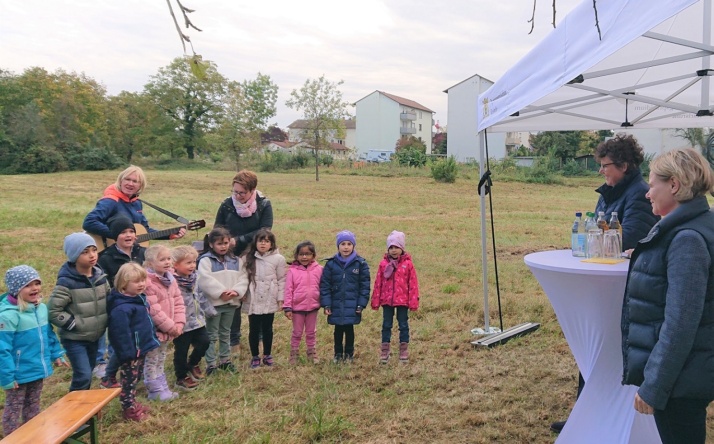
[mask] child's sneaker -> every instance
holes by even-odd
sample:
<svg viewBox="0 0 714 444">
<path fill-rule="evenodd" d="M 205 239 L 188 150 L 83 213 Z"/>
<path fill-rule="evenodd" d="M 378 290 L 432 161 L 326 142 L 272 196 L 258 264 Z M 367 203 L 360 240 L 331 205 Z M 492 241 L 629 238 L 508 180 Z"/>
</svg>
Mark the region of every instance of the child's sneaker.
<svg viewBox="0 0 714 444">
<path fill-rule="evenodd" d="M 207 366 L 206 373 L 207 376 L 209 376 L 211 375 L 217 371 L 217 367 L 215 366 Z"/>
<path fill-rule="evenodd" d="M 105 375 L 105 377 L 101 379 L 100 384 L 99 384 L 101 388 L 109 389 L 112 388 L 120 388 L 121 386 L 115 377 L 106 377 Z"/>
<path fill-rule="evenodd" d="M 190 371 L 189 372 L 191 377 L 197 382 L 204 379 L 206 375 L 204 373 L 201 369 L 199 365 L 195 365 L 197 366 L 190 367 Z"/>
<path fill-rule="evenodd" d="M 236 367 L 229 361 L 221 363 L 220 363 L 217 368 L 224 371 L 228 371 L 232 373 L 236 373 L 237 371 Z"/>
<path fill-rule="evenodd" d="M 107 365 L 105 364 L 97 364 L 92 371 L 94 377 L 98 379 L 101 379 L 105 377 L 105 374 Z"/>
<path fill-rule="evenodd" d="M 262 360 L 263 364 L 269 367 L 273 366 L 274 365 L 274 361 L 272 355 L 265 355 Z"/>
<path fill-rule="evenodd" d="M 253 356 L 250 364 L 250 368 L 252 369 L 256 369 L 260 367 L 260 362 L 261 364 L 260 357 L 258 356 Z"/>
<path fill-rule="evenodd" d="M 190 376 L 186 376 L 185 378 L 177 380 L 176 384 L 177 388 L 185 390 L 193 390 L 199 386 L 198 382 L 194 381 Z"/>
<path fill-rule="evenodd" d="M 149 416 L 148 412 L 143 410 L 138 407 L 134 406 L 124 410 L 122 415 L 125 420 L 129 421 L 133 421 L 140 422 L 146 420 Z"/>
<path fill-rule="evenodd" d="M 344 360 L 343 354 L 338 354 L 340 353 L 336 354 L 335 353 L 333 360 L 331 361 L 335 364 L 338 364 Z"/>
</svg>

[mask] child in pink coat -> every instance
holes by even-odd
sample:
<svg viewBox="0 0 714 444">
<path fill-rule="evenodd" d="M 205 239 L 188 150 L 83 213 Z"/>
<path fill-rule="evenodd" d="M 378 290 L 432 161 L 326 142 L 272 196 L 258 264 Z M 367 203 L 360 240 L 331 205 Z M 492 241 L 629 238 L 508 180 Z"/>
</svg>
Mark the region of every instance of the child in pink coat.
<svg viewBox="0 0 714 444">
<path fill-rule="evenodd" d="M 145 292 L 149 306 L 149 313 L 156 329 L 156 333 L 160 343 L 159 347 L 147 353 L 145 360 L 144 373 L 144 379 L 150 400 L 168 401 L 178 397 L 178 393 L 170 390 L 166 378 L 164 367 L 169 342 L 182 334 L 186 319 L 183 298 L 177 282 L 171 271 L 172 263 L 171 250 L 163 245 L 156 245 L 148 248 L 145 253 L 145 260 L 144 264 L 148 275 Z"/>
<path fill-rule="evenodd" d="M 289 362 L 295 365 L 299 352 L 299 348 L 304 331 L 306 336 L 307 354 L 308 360 L 314 363 L 319 363 L 316 350 L 316 330 L 317 318 L 320 305 L 320 283 L 323 267 L 316 262 L 316 250 L 314 244 L 308 240 L 297 245 L 294 254 L 294 260 L 288 270 L 285 285 L 285 292 L 283 308 L 286 317 L 292 321 L 293 327 L 291 339 L 291 349 Z"/>
<path fill-rule="evenodd" d="M 405 250 L 405 234 L 395 230 L 387 237 L 387 252 L 380 264 L 375 280 L 371 304 L 372 308 L 376 311 L 381 306 L 383 310 L 382 340 L 380 358 L 380 363 L 387 364 L 390 354 L 391 333 L 395 311 L 398 323 L 400 347 L 399 356 L 400 362 L 404 363 L 408 362 L 408 345 L 410 341 L 408 319 L 408 310 L 417 311 L 419 304 L 419 290 L 417 276 L 410 256 Z"/>
</svg>

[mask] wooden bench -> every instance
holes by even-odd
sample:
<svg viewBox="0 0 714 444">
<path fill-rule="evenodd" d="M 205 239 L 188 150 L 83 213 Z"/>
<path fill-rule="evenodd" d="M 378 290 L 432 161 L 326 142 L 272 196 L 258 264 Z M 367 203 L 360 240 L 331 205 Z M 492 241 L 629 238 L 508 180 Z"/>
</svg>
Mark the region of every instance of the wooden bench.
<svg viewBox="0 0 714 444">
<path fill-rule="evenodd" d="M 78 438 L 88 433 L 90 434 L 92 444 L 96 444 L 98 440 L 97 420 L 96 416 L 99 411 L 121 392 L 120 388 L 106 389 L 75 391 L 69 393 L 3 439 L 0 443 L 5 444 L 16 444 L 75 443 L 79 443 Z"/>
</svg>

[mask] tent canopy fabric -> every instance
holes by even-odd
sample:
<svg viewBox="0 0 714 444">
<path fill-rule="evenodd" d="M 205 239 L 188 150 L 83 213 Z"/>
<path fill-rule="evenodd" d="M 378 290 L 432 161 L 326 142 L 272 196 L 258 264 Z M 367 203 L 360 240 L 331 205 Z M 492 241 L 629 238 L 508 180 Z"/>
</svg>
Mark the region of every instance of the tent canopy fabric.
<svg viewBox="0 0 714 444">
<path fill-rule="evenodd" d="M 602 39 L 598 37 L 592 0 L 583 0 L 546 38 L 510 69 L 477 100 L 478 131 L 519 131 L 613 129 L 631 126 L 635 128 L 681 128 L 714 126 L 714 99 L 710 81 L 714 72 L 711 68 L 710 57 L 714 52 L 711 42 L 712 18 L 712 0 L 597 0 L 597 12 Z"/>
</svg>

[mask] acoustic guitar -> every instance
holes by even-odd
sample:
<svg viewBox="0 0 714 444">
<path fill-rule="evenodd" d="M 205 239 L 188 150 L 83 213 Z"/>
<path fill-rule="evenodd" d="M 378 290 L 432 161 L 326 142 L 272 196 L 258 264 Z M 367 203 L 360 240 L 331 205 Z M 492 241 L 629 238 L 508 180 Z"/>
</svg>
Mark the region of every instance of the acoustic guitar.
<svg viewBox="0 0 714 444">
<path fill-rule="evenodd" d="M 136 223 L 134 225 L 135 231 L 137 235 L 136 243 L 148 248 L 150 240 L 169 236 L 179 232 L 183 227 L 187 230 L 197 230 L 205 227 L 206 223 L 205 220 L 190 221 L 188 225 L 151 232 L 147 232 L 146 228 L 142 224 Z M 113 239 L 109 239 L 93 233 L 87 233 L 96 241 L 98 252 L 100 252 L 117 242 Z"/>
</svg>

